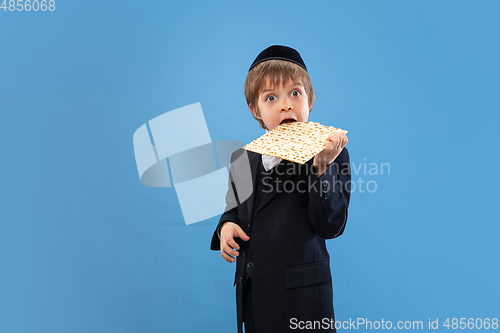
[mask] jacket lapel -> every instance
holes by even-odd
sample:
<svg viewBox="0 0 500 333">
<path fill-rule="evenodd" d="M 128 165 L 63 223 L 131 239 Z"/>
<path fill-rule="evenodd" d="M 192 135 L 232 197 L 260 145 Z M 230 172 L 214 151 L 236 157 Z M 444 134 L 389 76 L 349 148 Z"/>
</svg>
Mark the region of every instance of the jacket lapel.
<svg viewBox="0 0 500 333">
<path fill-rule="evenodd" d="M 290 190 L 290 184 L 288 184 L 287 189 L 284 188 L 287 181 L 291 179 L 295 174 L 296 166 L 290 164 L 294 163 L 286 160 L 282 160 L 278 165 L 274 167 L 279 174 L 274 175 L 271 181 L 267 183 L 271 186 L 271 190 L 266 193 L 262 193 L 262 198 L 259 207 L 256 207 L 255 213 L 257 213 L 263 209 L 278 193 L 283 193 L 286 189 Z M 287 172 L 291 167 L 293 172 Z M 257 187 L 255 187 L 255 191 L 257 191 Z M 261 159 L 258 160 L 261 162 Z"/>
</svg>

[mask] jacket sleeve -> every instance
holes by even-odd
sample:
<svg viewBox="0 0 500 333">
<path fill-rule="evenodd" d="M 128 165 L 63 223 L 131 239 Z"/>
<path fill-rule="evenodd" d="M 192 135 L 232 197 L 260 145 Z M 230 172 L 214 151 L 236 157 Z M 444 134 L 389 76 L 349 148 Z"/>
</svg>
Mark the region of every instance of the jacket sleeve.
<svg viewBox="0 0 500 333">
<path fill-rule="evenodd" d="M 309 197 L 308 212 L 308 220 L 316 234 L 325 239 L 335 238 L 341 235 L 344 231 L 347 219 L 351 188 L 351 175 L 349 153 L 345 147 L 329 168 L 329 169 L 319 177 L 315 175 L 309 175 L 309 180 L 312 185 L 308 193 Z"/>
<path fill-rule="evenodd" d="M 238 217 L 238 208 L 239 202 L 236 189 L 235 183 L 233 177 L 235 171 L 234 168 L 235 168 L 234 163 L 231 163 L 228 181 L 228 188 L 225 199 L 226 203 L 226 207 L 224 212 L 221 217 L 212 237 L 210 249 L 216 251 L 220 251 L 220 241 L 219 237 L 220 229 L 224 223 L 229 221 L 234 223 L 239 224 Z M 236 160 L 241 152 L 237 151 L 232 154 L 231 159 L 232 162 Z"/>
</svg>

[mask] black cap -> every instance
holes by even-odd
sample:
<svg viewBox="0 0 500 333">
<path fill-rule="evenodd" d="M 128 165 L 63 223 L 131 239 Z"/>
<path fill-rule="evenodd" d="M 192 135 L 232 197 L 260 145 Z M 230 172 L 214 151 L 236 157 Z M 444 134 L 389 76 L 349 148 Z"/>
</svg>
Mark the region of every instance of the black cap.
<svg viewBox="0 0 500 333">
<path fill-rule="evenodd" d="M 285 46 L 278 45 L 274 45 L 267 48 L 260 53 L 249 68 L 249 71 L 258 64 L 264 61 L 275 59 L 288 61 L 296 64 L 302 67 L 307 73 L 307 69 L 305 64 L 299 53 L 295 49 Z"/>
</svg>

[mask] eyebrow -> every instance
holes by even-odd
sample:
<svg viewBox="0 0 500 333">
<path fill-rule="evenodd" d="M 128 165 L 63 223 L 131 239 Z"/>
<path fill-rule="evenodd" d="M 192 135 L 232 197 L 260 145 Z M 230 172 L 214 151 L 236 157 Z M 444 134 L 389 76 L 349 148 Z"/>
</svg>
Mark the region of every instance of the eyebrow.
<svg viewBox="0 0 500 333">
<path fill-rule="evenodd" d="M 303 88 L 305 87 L 300 83 L 298 83 L 291 86 L 290 90 L 291 89 L 298 88 L 298 87 Z M 261 94 L 268 93 L 266 92 L 271 92 L 275 89 L 267 89 L 262 91 L 261 90 Z"/>
</svg>

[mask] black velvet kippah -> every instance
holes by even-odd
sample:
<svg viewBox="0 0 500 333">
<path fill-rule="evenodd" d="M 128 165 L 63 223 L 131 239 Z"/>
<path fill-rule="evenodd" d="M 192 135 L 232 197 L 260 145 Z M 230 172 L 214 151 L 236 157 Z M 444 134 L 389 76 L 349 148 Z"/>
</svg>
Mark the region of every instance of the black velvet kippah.
<svg viewBox="0 0 500 333">
<path fill-rule="evenodd" d="M 298 51 L 292 48 L 284 46 L 278 45 L 274 45 L 267 48 L 260 53 L 249 68 L 249 71 L 258 64 L 264 61 L 275 59 L 288 61 L 296 64 L 302 67 L 307 72 L 306 66 Z"/>
</svg>

